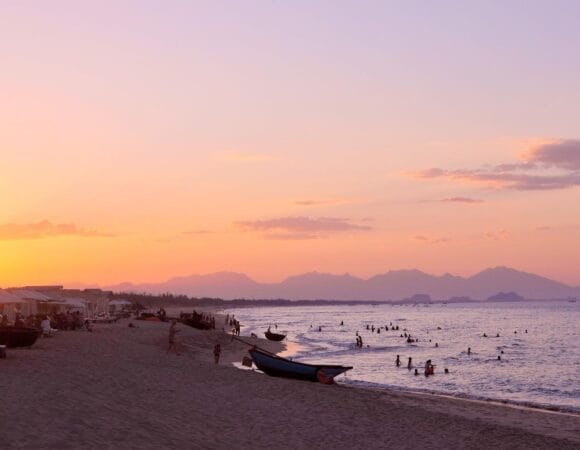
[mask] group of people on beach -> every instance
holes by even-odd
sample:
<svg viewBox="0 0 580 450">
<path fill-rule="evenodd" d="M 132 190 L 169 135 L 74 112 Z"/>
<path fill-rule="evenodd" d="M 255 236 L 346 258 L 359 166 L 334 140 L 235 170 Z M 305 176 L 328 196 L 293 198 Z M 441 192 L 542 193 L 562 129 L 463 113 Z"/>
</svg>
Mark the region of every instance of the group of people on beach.
<svg viewBox="0 0 580 450">
<path fill-rule="evenodd" d="M 19 313 L 16 314 L 14 322 L 10 323 L 6 315 L 0 317 L 0 326 L 13 326 L 19 328 L 36 328 L 40 330 L 61 330 L 72 331 L 81 329 L 92 330 L 90 322 L 84 318 L 80 311 L 64 311 L 55 313 L 32 314 L 25 316 Z"/>
</svg>

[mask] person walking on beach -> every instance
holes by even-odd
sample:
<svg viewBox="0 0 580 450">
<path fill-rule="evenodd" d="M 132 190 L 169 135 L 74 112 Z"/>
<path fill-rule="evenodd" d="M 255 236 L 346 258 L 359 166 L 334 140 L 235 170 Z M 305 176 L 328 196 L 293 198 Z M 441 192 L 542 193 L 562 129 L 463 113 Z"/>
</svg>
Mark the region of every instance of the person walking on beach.
<svg viewBox="0 0 580 450">
<path fill-rule="evenodd" d="M 221 346 L 219 343 L 214 346 L 214 348 L 213 352 L 214 356 L 215 364 L 219 364 L 219 360 L 221 353 Z"/>
<path fill-rule="evenodd" d="M 177 324 L 176 320 L 172 320 L 169 330 L 169 345 L 167 351 L 168 354 L 172 349 L 178 356 L 180 354 L 178 350 L 176 339 L 175 337 L 176 333 L 180 332 L 181 331 L 175 328 Z"/>
</svg>

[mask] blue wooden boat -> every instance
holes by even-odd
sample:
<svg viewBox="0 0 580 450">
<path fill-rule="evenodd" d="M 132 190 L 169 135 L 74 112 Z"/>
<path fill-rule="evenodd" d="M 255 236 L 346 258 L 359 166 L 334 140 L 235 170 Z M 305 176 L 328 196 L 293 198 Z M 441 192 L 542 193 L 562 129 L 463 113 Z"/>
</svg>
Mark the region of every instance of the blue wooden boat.
<svg viewBox="0 0 580 450">
<path fill-rule="evenodd" d="M 333 378 L 340 374 L 352 369 L 352 366 L 331 365 L 317 364 L 307 364 L 289 360 L 254 347 L 249 352 L 258 369 L 271 376 L 291 378 L 311 381 L 332 382 Z"/>
</svg>

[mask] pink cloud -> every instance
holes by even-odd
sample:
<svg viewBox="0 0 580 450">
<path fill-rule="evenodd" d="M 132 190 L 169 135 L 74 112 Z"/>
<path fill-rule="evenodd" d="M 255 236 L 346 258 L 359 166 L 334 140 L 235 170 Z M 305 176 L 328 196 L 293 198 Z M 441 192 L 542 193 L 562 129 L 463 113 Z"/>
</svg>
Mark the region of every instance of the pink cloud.
<svg viewBox="0 0 580 450">
<path fill-rule="evenodd" d="M 441 202 L 448 203 L 464 203 L 468 204 L 483 203 L 484 201 L 480 199 L 477 199 L 465 197 L 453 197 L 449 198 L 445 198 L 440 200 Z"/>
<path fill-rule="evenodd" d="M 444 237 L 437 237 L 433 238 L 421 235 L 416 235 L 411 237 L 412 240 L 429 244 L 439 244 L 446 243 L 450 241 L 448 238 Z"/>
<path fill-rule="evenodd" d="M 52 237 L 65 236 L 98 237 L 110 237 L 113 235 L 90 229 L 80 228 L 73 224 L 54 224 L 46 220 L 37 223 L 19 224 L 13 224 L 9 223 L 0 225 L 0 240 L 14 240 L 37 239 Z"/>
<path fill-rule="evenodd" d="M 524 162 L 509 163 L 497 165 L 492 168 L 478 169 L 452 169 L 430 168 L 414 173 L 412 177 L 420 179 L 445 179 L 457 182 L 481 184 L 493 189 L 516 190 L 552 190 L 569 188 L 580 186 L 580 140 L 562 140 L 547 144 L 543 144 L 532 149 L 524 156 Z M 545 173 L 551 169 L 558 169 L 560 173 Z"/>
<path fill-rule="evenodd" d="M 509 230 L 503 229 L 497 229 L 499 230 L 494 230 L 486 231 L 483 235 L 484 238 L 488 240 L 507 240 L 511 239 L 512 234 Z"/>
<path fill-rule="evenodd" d="M 531 149 L 528 153 L 524 155 L 524 159 L 530 164 L 534 163 L 543 165 L 547 167 L 554 167 L 574 171 L 580 171 L 580 140 L 568 139 L 570 140 L 560 140 L 545 144 L 543 144 Z"/>
<path fill-rule="evenodd" d="M 296 200 L 292 203 L 295 205 L 302 206 L 310 206 L 331 205 L 339 205 L 344 204 L 353 203 L 353 200 L 346 199 L 342 198 L 329 198 L 325 199 L 324 198 L 320 199 L 304 199 Z"/>
<path fill-rule="evenodd" d="M 313 218 L 301 216 L 295 217 L 285 217 L 265 220 L 247 221 L 236 222 L 236 226 L 245 231 L 264 232 L 264 237 L 271 239 L 312 239 L 324 237 L 326 235 L 334 233 L 353 231 L 367 231 L 372 229 L 369 226 L 356 224 L 345 218 L 331 218 L 327 217 Z"/>
</svg>

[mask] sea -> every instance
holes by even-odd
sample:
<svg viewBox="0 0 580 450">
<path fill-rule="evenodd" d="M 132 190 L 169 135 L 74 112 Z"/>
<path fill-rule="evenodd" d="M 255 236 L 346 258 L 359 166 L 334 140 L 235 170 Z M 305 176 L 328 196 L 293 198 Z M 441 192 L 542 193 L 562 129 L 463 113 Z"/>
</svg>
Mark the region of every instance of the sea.
<svg viewBox="0 0 580 450">
<path fill-rule="evenodd" d="M 576 413 L 580 413 L 580 303 L 564 302 L 519 302 L 515 303 L 480 303 L 413 305 L 344 305 L 246 308 L 230 309 L 224 312 L 232 314 L 242 323 L 242 337 L 254 333 L 262 337 L 269 325 L 273 331 L 286 334 L 287 350 L 281 355 L 300 362 L 338 364 L 353 366 L 352 370 L 336 378 L 339 382 L 356 386 L 423 392 L 508 403 Z M 435 365 L 435 375 L 425 377 L 424 366 L 428 359 Z M 363 338 L 363 348 L 356 347 L 356 332 Z M 407 368 L 408 358 L 412 358 L 412 370 Z M 417 342 L 408 343 L 405 334 L 410 337 Z M 399 368 L 396 364 L 397 354 L 402 362 Z"/>
</svg>

